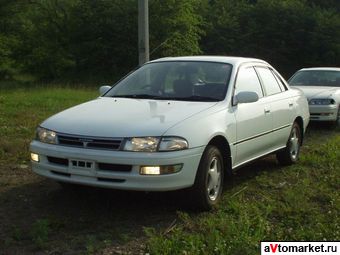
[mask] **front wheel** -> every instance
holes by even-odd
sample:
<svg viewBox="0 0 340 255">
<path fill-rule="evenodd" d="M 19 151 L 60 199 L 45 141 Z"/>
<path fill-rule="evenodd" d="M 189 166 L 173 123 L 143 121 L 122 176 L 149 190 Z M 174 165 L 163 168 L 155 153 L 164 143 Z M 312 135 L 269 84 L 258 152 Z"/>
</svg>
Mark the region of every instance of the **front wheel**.
<svg viewBox="0 0 340 255">
<path fill-rule="evenodd" d="M 195 204 L 194 205 L 200 209 L 209 210 L 218 203 L 221 197 L 223 189 L 224 170 L 224 166 L 223 157 L 221 153 L 217 147 L 208 144 L 202 156 L 198 169 L 194 185 L 192 189 L 192 198 Z"/>
<path fill-rule="evenodd" d="M 300 127 L 295 121 L 294 123 L 291 130 L 290 135 L 288 139 L 286 147 L 276 153 L 277 160 L 278 160 L 280 164 L 285 165 L 291 165 L 297 162 L 299 156 L 301 144 L 301 132 Z"/>
</svg>

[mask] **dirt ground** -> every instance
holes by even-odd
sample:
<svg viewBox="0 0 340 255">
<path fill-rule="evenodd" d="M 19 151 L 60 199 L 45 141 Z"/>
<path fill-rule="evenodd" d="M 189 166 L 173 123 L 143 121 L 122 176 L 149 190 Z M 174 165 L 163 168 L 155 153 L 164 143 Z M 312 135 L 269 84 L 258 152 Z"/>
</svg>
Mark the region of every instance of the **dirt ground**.
<svg viewBox="0 0 340 255">
<path fill-rule="evenodd" d="M 77 191 L 70 188 L 62 188 L 58 183 L 33 175 L 29 167 L 24 169 L 15 167 L 1 166 L 8 169 L 9 175 L 1 176 L 0 203 L 0 245 L 7 248 L 0 248 L 0 254 L 35 254 L 41 247 L 37 249 L 32 232 L 34 228 L 34 223 L 42 219 L 47 219 L 49 223 L 48 240 L 45 248 L 49 254 L 76 254 L 86 251 L 89 245 L 97 246 L 99 241 L 111 241 L 112 252 L 108 249 L 104 254 L 119 254 L 119 251 L 129 252 L 130 248 L 134 252 L 144 249 L 143 243 L 144 233 L 143 229 L 147 227 L 164 228 L 176 219 L 176 210 L 180 209 L 180 203 L 176 203 L 180 198 L 180 194 L 175 192 L 169 193 L 153 193 L 133 192 L 88 188 L 81 188 Z M 15 186 L 8 183 L 17 181 Z"/>
</svg>

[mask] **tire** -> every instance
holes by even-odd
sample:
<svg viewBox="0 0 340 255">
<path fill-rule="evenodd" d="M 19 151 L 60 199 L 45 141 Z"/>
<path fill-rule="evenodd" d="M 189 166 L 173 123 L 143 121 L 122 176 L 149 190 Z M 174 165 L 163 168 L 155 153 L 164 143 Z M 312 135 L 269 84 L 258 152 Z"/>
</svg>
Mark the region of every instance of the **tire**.
<svg viewBox="0 0 340 255">
<path fill-rule="evenodd" d="M 300 126 L 295 122 L 294 122 L 285 148 L 277 152 L 276 155 L 278 162 L 282 165 L 291 165 L 297 162 L 298 161 L 301 145 L 301 143 L 302 139 Z"/>
<path fill-rule="evenodd" d="M 335 122 L 335 126 L 336 128 L 339 124 L 340 127 L 340 106 L 339 104 L 338 111 L 337 118 Z"/>
<path fill-rule="evenodd" d="M 205 150 L 200 161 L 196 176 L 194 185 L 191 190 L 191 200 L 194 204 L 193 203 L 194 207 L 200 210 L 210 210 L 220 201 L 223 189 L 224 170 L 224 166 L 223 157 L 221 153 L 217 147 L 210 145 L 208 145 Z"/>
</svg>

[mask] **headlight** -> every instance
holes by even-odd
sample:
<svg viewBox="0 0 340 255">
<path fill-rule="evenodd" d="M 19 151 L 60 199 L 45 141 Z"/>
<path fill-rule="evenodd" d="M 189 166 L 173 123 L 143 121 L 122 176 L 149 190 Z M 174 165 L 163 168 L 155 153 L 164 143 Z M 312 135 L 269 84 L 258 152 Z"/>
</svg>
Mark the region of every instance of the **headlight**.
<svg viewBox="0 0 340 255">
<path fill-rule="evenodd" d="M 159 140 L 159 138 L 155 137 L 137 137 L 135 138 L 131 138 L 127 139 L 125 143 L 124 150 L 131 151 L 135 151 L 152 152 L 156 151 L 158 146 Z"/>
<path fill-rule="evenodd" d="M 122 150 L 129 151 L 151 152 L 162 151 L 173 151 L 187 149 L 188 147 L 188 143 L 185 139 L 178 137 L 165 137 L 161 138 L 157 137 L 137 137 L 133 138 L 130 138 L 126 139 L 124 147 L 124 149 Z"/>
<path fill-rule="evenodd" d="M 166 137 L 162 138 L 159 148 L 159 151 L 173 151 L 187 149 L 188 147 L 188 143 L 185 139 L 178 137 Z"/>
<path fill-rule="evenodd" d="M 40 142 L 52 144 L 56 144 L 57 138 L 56 132 L 39 127 L 37 129 L 37 140 L 41 141 Z"/>
<path fill-rule="evenodd" d="M 333 99 L 311 99 L 309 102 L 310 105 L 326 105 L 335 104 L 335 100 Z"/>
</svg>

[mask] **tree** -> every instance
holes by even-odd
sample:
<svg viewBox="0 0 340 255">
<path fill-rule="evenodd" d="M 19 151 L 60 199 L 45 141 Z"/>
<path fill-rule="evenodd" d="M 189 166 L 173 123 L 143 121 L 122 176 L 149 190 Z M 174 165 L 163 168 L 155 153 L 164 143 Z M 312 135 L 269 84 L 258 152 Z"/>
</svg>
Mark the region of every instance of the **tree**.
<svg viewBox="0 0 340 255">
<path fill-rule="evenodd" d="M 339 65 L 340 53 L 340 9 L 338 0 L 280 0 L 149 0 L 150 42 L 151 60 L 159 57 L 204 54 L 245 56 L 262 58 L 273 64 L 287 77 L 298 68 L 309 66 Z M 42 80 L 54 80 L 58 79 L 83 81 L 114 80 L 138 65 L 137 0 L 10 0 L 0 0 L 0 79 L 9 78 L 21 73 L 28 73 Z"/>
<path fill-rule="evenodd" d="M 23 42 L 19 56 L 24 65 L 26 70 L 42 79 L 52 80 L 61 78 L 87 80 L 105 76 L 112 77 L 118 76 L 135 66 L 137 59 L 137 7 L 134 0 L 96 0 L 31 0 L 30 9 L 26 14 L 22 40 Z"/>
<path fill-rule="evenodd" d="M 210 9 L 211 13 L 208 17 L 210 24 L 207 35 L 203 40 L 203 48 L 206 53 L 233 55 L 262 58 L 273 64 L 287 77 L 300 68 L 307 66 L 338 65 L 340 57 L 339 53 L 340 45 L 339 13 L 332 9 L 326 9 L 311 5 L 303 0 L 285 0 L 281 1 L 267 0 L 259 0 L 255 2 L 228 0 L 215 0 Z"/>
<path fill-rule="evenodd" d="M 1 16 L 0 23 L 0 79 L 10 79 L 14 74 L 18 72 L 18 68 L 16 68 L 14 60 L 13 51 L 18 43 L 18 39 L 16 35 L 16 31 L 18 30 L 18 24 L 16 20 L 17 16 L 16 12 L 18 11 L 17 1 L 12 1 L 0 0 L 0 18 Z"/>
<path fill-rule="evenodd" d="M 203 1 L 195 0 L 188 0 L 184 1 L 180 0 L 151 0 L 150 3 L 149 17 L 150 23 L 150 46 L 151 58 L 155 58 L 167 56 L 172 56 L 193 55 L 202 53 L 199 43 L 202 35 L 204 34 L 204 29 L 203 18 L 199 13 L 203 4 Z"/>
</svg>

